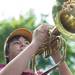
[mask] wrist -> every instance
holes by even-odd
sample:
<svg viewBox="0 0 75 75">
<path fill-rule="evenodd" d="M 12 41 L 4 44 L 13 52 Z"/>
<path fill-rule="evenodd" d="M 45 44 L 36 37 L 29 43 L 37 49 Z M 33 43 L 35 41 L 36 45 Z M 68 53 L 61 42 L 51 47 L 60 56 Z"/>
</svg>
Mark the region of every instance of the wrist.
<svg viewBox="0 0 75 75">
<path fill-rule="evenodd" d="M 53 54 L 52 53 L 52 57 L 56 64 L 57 63 L 59 62 L 61 58 L 61 54 L 57 52 Z"/>
<path fill-rule="evenodd" d="M 34 40 L 33 39 L 31 43 L 38 47 L 39 48 L 41 44 L 39 41 Z"/>
<path fill-rule="evenodd" d="M 30 43 L 37 49 L 38 49 L 40 45 L 37 41 L 34 40 Z"/>
</svg>

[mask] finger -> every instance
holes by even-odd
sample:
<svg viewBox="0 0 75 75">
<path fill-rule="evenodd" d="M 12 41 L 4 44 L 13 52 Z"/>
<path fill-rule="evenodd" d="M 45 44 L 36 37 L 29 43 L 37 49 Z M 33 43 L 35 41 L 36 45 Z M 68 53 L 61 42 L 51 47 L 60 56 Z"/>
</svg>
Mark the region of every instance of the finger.
<svg viewBox="0 0 75 75">
<path fill-rule="evenodd" d="M 36 29 L 43 32 L 44 32 L 49 30 L 49 26 L 45 24 L 41 25 Z"/>
</svg>

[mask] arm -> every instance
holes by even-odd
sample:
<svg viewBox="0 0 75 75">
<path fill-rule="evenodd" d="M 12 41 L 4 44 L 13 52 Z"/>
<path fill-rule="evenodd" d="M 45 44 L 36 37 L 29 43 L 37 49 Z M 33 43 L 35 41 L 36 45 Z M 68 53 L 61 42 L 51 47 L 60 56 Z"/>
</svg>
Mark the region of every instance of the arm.
<svg viewBox="0 0 75 75">
<path fill-rule="evenodd" d="M 60 34 L 56 34 L 60 32 L 57 32 L 56 28 L 55 30 L 53 30 L 53 35 L 55 35 L 54 37 L 52 37 L 52 40 L 54 40 L 53 42 L 51 43 L 51 47 L 52 47 L 52 57 L 53 57 L 53 59 L 54 59 L 55 63 L 58 63 L 61 57 L 61 55 L 60 53 L 59 50 L 57 50 L 57 41 L 55 41 L 54 39 L 55 39 L 55 36 L 56 36 Z M 59 72 L 60 72 L 60 75 L 72 75 L 72 73 L 69 68 L 65 61 L 63 62 L 59 65 Z M 56 31 L 55 31 L 56 30 Z"/>
<path fill-rule="evenodd" d="M 72 75 L 72 73 L 69 68 L 65 61 L 61 63 L 58 68 L 60 75 Z M 56 64 L 58 61 L 59 61 L 61 56 L 60 56 L 59 52 L 57 52 L 52 55 L 52 56 Z"/>
<path fill-rule="evenodd" d="M 17 56 L 12 60 L 0 71 L 0 75 L 21 75 L 21 74 L 25 69 L 26 71 L 28 61 L 31 59 L 33 54 L 35 54 L 35 53 L 38 48 L 38 47 L 37 43 L 33 42 L 31 44 Z"/>
<path fill-rule="evenodd" d="M 32 57 L 38 49 L 39 47 L 43 42 L 46 37 L 47 37 L 48 27 L 47 25 L 42 25 L 39 27 L 35 30 L 34 30 L 33 34 L 33 38 L 31 44 L 27 47 L 17 56 L 12 60 L 0 71 L 0 75 L 21 75 L 21 73 L 27 69 L 27 63 L 28 63 L 31 58 L 32 60 Z M 41 39 L 41 37 L 42 37 L 42 38 Z"/>
</svg>

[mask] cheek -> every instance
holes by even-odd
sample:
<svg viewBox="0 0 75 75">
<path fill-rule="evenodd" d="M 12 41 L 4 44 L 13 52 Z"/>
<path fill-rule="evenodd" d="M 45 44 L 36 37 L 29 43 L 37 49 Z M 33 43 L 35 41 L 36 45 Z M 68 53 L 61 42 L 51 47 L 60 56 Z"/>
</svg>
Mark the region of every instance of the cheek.
<svg viewBox="0 0 75 75">
<path fill-rule="evenodd" d="M 10 48 L 10 52 L 11 54 L 17 56 L 15 55 L 19 54 L 20 50 L 20 47 L 16 45 L 15 46 L 11 45 L 13 46 L 10 46 L 9 50 Z"/>
</svg>

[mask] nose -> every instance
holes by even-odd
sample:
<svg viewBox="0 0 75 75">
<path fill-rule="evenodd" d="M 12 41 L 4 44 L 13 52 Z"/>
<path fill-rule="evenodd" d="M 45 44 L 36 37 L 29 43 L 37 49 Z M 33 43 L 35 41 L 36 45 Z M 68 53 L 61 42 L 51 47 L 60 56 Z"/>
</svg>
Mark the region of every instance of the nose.
<svg viewBox="0 0 75 75">
<path fill-rule="evenodd" d="M 21 50 L 23 50 L 26 46 L 27 48 L 27 45 L 22 43 L 20 46 Z"/>
<path fill-rule="evenodd" d="M 23 44 L 21 44 L 20 47 L 25 47 L 25 45 Z"/>
</svg>

